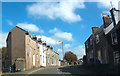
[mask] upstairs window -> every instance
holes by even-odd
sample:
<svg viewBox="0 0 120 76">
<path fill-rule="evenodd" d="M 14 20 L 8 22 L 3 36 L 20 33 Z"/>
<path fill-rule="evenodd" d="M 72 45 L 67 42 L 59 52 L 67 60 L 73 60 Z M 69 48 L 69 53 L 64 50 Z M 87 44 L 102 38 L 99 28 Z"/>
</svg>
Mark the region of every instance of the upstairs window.
<svg viewBox="0 0 120 76">
<path fill-rule="evenodd" d="M 92 45 L 92 39 L 90 37 L 90 45 Z"/>
<path fill-rule="evenodd" d="M 114 52 L 114 63 L 116 64 L 120 63 L 120 60 L 119 51 L 115 51 L 117 52 Z"/>
<path fill-rule="evenodd" d="M 99 35 L 96 35 L 96 44 L 99 43 Z"/>
<path fill-rule="evenodd" d="M 117 37 L 116 33 L 112 33 L 111 36 L 113 46 L 114 45 L 118 43 L 117 41 Z"/>
<path fill-rule="evenodd" d="M 44 55 L 43 57 L 43 64 L 44 62 Z"/>
<path fill-rule="evenodd" d="M 36 55 L 37 57 L 37 63 L 38 61 L 38 54 Z"/>
</svg>

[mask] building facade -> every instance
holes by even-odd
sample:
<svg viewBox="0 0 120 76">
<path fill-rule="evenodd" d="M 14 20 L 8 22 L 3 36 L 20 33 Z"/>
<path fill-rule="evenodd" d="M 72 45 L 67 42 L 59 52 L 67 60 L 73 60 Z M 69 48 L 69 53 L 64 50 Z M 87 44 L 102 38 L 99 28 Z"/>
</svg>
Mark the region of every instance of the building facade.
<svg viewBox="0 0 120 76">
<path fill-rule="evenodd" d="M 40 67 L 40 54 L 39 49 L 40 47 L 38 41 L 37 43 L 37 38 L 35 34 L 32 38 L 31 38 L 29 34 L 25 36 L 27 37 L 24 39 L 26 39 L 25 43 L 26 42 L 25 48 L 26 46 L 26 70 L 31 69 L 35 67 Z"/>
<path fill-rule="evenodd" d="M 46 57 L 46 62 L 47 66 L 60 66 L 59 63 L 60 65 L 59 60 L 59 54 L 57 52 L 53 51 L 53 48 L 49 46 L 47 46 Z"/>
<path fill-rule="evenodd" d="M 90 37 L 86 40 L 85 45 L 86 51 L 86 55 L 88 63 L 88 64 L 92 62 L 93 61 L 94 63 L 97 59 L 98 60 L 102 63 L 101 64 L 117 65 L 120 63 L 120 35 L 119 37 L 120 31 L 120 11 L 119 13 L 120 9 L 120 1 L 118 5 L 119 5 L 119 6 L 118 10 L 114 8 L 113 7 L 110 11 L 111 15 L 111 18 L 110 16 L 103 13 L 103 23 L 104 23 L 100 28 L 98 27 L 92 27 L 92 33 Z"/>
<path fill-rule="evenodd" d="M 39 57 L 39 51 L 37 45 L 36 40 L 33 39 L 34 37 L 32 39 L 29 33 L 21 28 L 17 26 L 13 28 L 9 33 L 6 41 L 7 43 L 7 57 L 6 62 L 6 66 L 10 71 L 10 67 L 12 69 L 14 66 L 15 64 L 16 68 L 16 69 L 27 70 L 35 67 L 39 67 L 40 60 Z"/>
<path fill-rule="evenodd" d="M 37 37 L 38 36 L 34 35 L 31 37 L 32 36 L 28 32 L 17 26 L 15 27 L 11 30 L 10 31 L 6 40 L 7 44 L 7 57 L 5 65 L 6 68 L 8 68 L 8 71 L 20 69 L 23 70 L 27 70 L 38 67 L 42 66 L 43 67 L 50 66 L 54 66 L 58 65 L 59 55 L 58 53 L 54 52 L 52 47 L 48 46 L 47 45 L 45 41 L 44 43 L 41 39 L 37 39 Z"/>
</svg>

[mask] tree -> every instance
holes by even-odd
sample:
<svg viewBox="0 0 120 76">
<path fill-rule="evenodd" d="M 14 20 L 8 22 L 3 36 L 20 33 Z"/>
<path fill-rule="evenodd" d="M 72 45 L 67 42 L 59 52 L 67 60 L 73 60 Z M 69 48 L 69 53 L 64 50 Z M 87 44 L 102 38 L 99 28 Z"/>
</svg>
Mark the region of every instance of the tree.
<svg viewBox="0 0 120 76">
<path fill-rule="evenodd" d="M 72 62 L 77 61 L 77 57 L 73 52 L 69 51 L 70 52 L 66 52 L 64 58 L 67 62 L 71 63 Z"/>
<path fill-rule="evenodd" d="M 2 62 L 5 62 L 6 57 L 6 53 L 7 49 L 8 48 L 4 47 L 2 49 Z"/>
</svg>

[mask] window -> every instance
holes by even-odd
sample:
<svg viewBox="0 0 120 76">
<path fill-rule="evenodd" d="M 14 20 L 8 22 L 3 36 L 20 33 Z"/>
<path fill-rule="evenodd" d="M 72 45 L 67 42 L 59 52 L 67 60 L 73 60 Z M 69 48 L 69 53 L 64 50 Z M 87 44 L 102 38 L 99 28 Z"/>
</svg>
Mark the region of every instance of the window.
<svg viewBox="0 0 120 76">
<path fill-rule="evenodd" d="M 43 57 L 43 64 L 44 62 L 44 55 Z"/>
<path fill-rule="evenodd" d="M 99 35 L 96 35 L 96 44 L 99 43 Z"/>
<path fill-rule="evenodd" d="M 116 33 L 112 33 L 111 35 L 112 43 L 113 45 L 117 44 L 117 37 Z"/>
<path fill-rule="evenodd" d="M 52 65 L 53 63 L 53 58 L 52 60 Z"/>
<path fill-rule="evenodd" d="M 102 58 L 100 49 L 99 51 L 98 49 L 97 54 L 99 56 L 97 56 L 101 63 L 102 63 Z"/>
<path fill-rule="evenodd" d="M 49 58 L 48 60 L 48 65 L 49 63 Z"/>
<path fill-rule="evenodd" d="M 120 61 L 119 62 L 120 58 L 119 53 L 117 50 L 115 53 L 114 51 L 114 63 L 116 64 L 117 62 L 117 65 Z"/>
<path fill-rule="evenodd" d="M 37 58 L 37 63 L 38 61 L 38 53 L 36 56 Z"/>
<path fill-rule="evenodd" d="M 90 45 L 92 45 L 92 39 L 90 37 Z"/>
<path fill-rule="evenodd" d="M 39 52 L 39 46 L 37 44 L 37 49 Z"/>
<path fill-rule="evenodd" d="M 35 66 L 35 55 L 33 55 L 33 66 Z"/>
</svg>

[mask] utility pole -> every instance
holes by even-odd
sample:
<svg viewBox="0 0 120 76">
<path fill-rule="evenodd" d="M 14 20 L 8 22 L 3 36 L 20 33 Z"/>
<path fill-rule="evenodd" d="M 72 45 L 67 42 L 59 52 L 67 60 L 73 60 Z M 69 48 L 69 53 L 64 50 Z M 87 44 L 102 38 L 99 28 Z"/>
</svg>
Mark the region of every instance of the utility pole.
<svg viewBox="0 0 120 76">
<path fill-rule="evenodd" d="M 64 62 L 64 50 L 63 46 L 63 41 L 58 41 L 59 42 L 61 42 L 62 44 L 62 48 L 63 60 Z M 56 42 L 56 52 L 57 52 L 57 40 Z"/>
<path fill-rule="evenodd" d="M 57 40 L 56 42 L 56 53 L 57 51 Z"/>
<path fill-rule="evenodd" d="M 111 7 L 112 8 L 113 8 L 112 1 L 110 1 Z"/>
<path fill-rule="evenodd" d="M 64 60 L 64 51 L 63 44 L 63 40 L 62 42 L 62 48 L 63 58 L 63 62 Z"/>
</svg>

